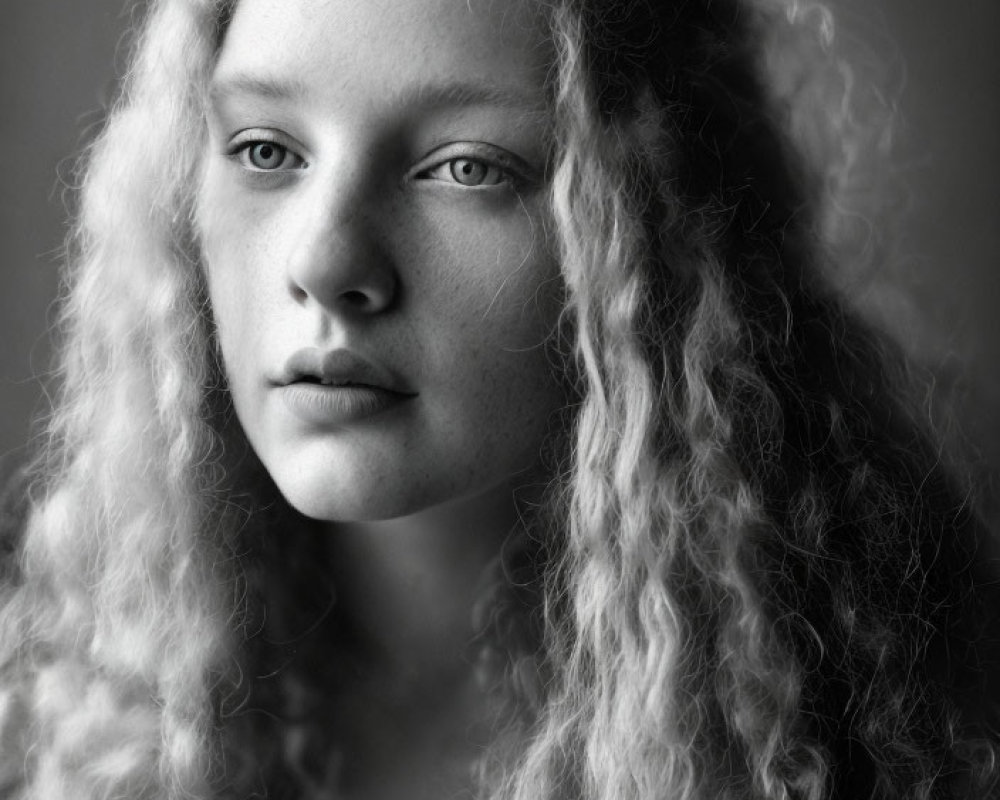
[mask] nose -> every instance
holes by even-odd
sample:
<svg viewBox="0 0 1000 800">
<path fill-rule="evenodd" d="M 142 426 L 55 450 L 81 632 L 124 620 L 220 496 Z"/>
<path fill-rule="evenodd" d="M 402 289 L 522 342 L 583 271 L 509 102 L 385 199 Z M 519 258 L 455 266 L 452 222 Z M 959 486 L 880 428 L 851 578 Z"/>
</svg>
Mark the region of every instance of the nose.
<svg viewBox="0 0 1000 800">
<path fill-rule="evenodd" d="M 305 193 L 294 212 L 298 220 L 289 228 L 293 231 L 288 251 L 287 274 L 289 291 L 299 304 L 314 302 L 329 312 L 375 314 L 386 310 L 395 302 L 398 290 L 398 277 L 384 243 L 379 240 L 378 230 L 382 226 L 373 216 L 370 202 L 347 175 L 338 180 L 316 181 L 317 191 Z"/>
</svg>

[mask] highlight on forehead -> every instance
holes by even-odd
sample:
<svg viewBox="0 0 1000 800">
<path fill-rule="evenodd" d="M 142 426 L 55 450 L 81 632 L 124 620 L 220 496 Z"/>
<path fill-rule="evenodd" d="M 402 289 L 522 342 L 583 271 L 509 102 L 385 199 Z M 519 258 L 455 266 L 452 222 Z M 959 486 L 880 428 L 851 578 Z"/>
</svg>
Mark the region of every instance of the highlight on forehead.
<svg viewBox="0 0 1000 800">
<path fill-rule="evenodd" d="M 492 106 L 526 112 L 549 110 L 550 102 L 548 82 L 555 55 L 553 51 L 540 60 L 540 80 L 534 81 L 534 87 L 520 85 L 516 78 L 524 59 L 535 61 L 530 55 L 541 43 L 530 44 L 542 30 L 542 41 L 550 42 L 551 11 L 547 3 L 536 0 L 443 0 L 453 11 L 459 9 L 478 16 L 480 12 L 500 17 L 492 20 L 489 36 L 492 40 L 504 40 L 503 30 L 509 35 L 516 51 L 526 44 L 529 52 L 522 54 L 512 75 L 501 69 L 490 74 L 448 76 L 446 72 L 437 77 L 432 70 L 422 76 L 420 66 L 401 68 L 391 47 L 378 52 L 391 62 L 402 78 L 395 87 L 387 88 L 389 103 L 428 106 Z M 225 18 L 215 69 L 208 86 L 210 100 L 216 104 L 229 97 L 279 101 L 306 99 L 309 94 L 309 76 L 299 74 L 293 60 L 285 63 L 282 57 L 276 60 L 258 50 L 253 61 L 241 63 L 225 56 L 226 42 L 232 32 L 229 27 L 236 16 L 237 7 L 246 9 L 246 4 L 233 1 Z M 334 62 L 344 59 L 338 72 L 348 72 L 354 56 L 322 48 Z M 431 52 L 439 51 L 437 44 L 446 31 L 437 31 L 426 44 Z M 515 11 L 530 9 L 527 20 Z M 390 0 L 407 6 L 414 0 Z M 313 33 L 322 30 L 314 26 Z M 274 8 L 265 4 L 264 10 Z"/>
<path fill-rule="evenodd" d="M 486 82 L 446 81 L 417 83 L 395 90 L 389 104 L 418 105 L 426 107 L 473 106 L 496 106 L 529 113 L 544 113 L 546 109 L 545 98 L 511 86 Z M 215 105 L 228 98 L 243 96 L 268 100 L 306 100 L 310 90 L 305 82 L 295 77 L 240 72 L 229 75 L 214 76 L 210 83 L 209 96 Z"/>
</svg>

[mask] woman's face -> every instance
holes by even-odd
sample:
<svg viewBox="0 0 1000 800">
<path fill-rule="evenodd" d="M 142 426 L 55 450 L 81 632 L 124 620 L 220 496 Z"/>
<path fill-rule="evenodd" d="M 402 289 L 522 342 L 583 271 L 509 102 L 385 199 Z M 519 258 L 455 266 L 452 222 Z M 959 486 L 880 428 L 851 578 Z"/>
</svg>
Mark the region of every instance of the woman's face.
<svg viewBox="0 0 1000 800">
<path fill-rule="evenodd" d="M 530 0 L 241 0 L 226 36 L 210 86 L 209 141 L 197 214 L 212 304 L 234 406 L 249 440 L 285 497 L 306 515 L 329 520 L 388 519 L 487 491 L 534 464 L 543 435 L 562 396 L 544 347 L 558 314 L 559 274 L 545 238 L 544 189 L 549 112 L 543 82 L 551 57 L 540 14 Z"/>
</svg>

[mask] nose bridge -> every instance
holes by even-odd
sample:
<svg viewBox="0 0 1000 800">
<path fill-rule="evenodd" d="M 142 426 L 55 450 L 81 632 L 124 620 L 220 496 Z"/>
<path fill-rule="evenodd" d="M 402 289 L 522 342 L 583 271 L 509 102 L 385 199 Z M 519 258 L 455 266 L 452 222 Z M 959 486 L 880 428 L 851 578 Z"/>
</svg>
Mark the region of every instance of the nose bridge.
<svg viewBox="0 0 1000 800">
<path fill-rule="evenodd" d="M 303 276 L 311 270 L 314 257 L 332 252 L 344 239 L 358 212 L 357 198 L 353 198 L 349 181 L 324 177 L 312 180 L 310 190 L 302 193 L 293 210 L 295 219 L 293 243 L 290 253 L 289 268 L 293 275 L 301 272 Z"/>
<path fill-rule="evenodd" d="M 376 312 L 391 303 L 395 282 L 392 267 L 376 241 L 369 206 L 373 201 L 361 167 L 338 164 L 329 169 L 308 176 L 308 190 L 302 192 L 292 210 L 295 219 L 286 268 L 290 292 L 301 302 L 313 301 L 328 309 L 343 305 Z"/>
</svg>

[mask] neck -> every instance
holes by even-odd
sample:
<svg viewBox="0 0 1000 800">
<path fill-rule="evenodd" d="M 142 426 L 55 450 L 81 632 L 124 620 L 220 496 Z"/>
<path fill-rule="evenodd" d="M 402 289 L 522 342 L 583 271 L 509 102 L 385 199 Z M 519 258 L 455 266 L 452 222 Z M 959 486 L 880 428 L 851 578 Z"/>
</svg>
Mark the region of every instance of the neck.
<svg viewBox="0 0 1000 800">
<path fill-rule="evenodd" d="M 519 523 L 513 487 L 505 483 L 478 495 L 438 506 L 404 518 L 370 522 L 331 523 L 330 542 L 339 616 L 348 626 L 359 655 L 370 669 L 394 674 L 396 681 L 416 687 L 469 668 L 466 650 L 474 634 L 473 609 L 482 592 L 482 582 L 488 567 L 499 555 L 502 544 Z"/>
</svg>

